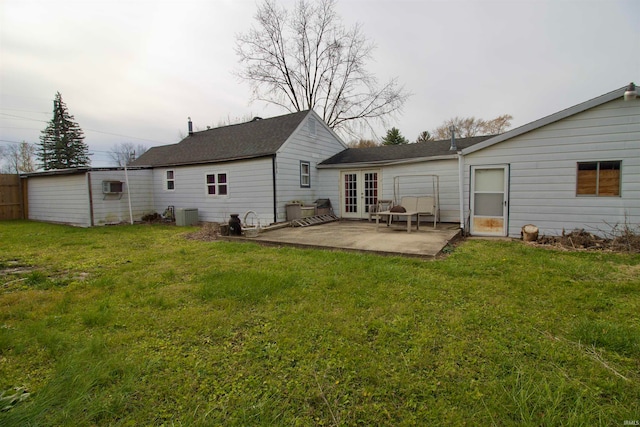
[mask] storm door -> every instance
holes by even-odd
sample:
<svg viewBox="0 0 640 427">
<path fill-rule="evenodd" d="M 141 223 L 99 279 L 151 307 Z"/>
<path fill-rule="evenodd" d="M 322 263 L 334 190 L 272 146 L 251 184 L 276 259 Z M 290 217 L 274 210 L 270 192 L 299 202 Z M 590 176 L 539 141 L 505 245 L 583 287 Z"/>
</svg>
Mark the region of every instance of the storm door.
<svg viewBox="0 0 640 427">
<path fill-rule="evenodd" d="M 485 236 L 506 236 L 508 231 L 508 185 L 509 169 L 507 164 L 498 166 L 475 166 L 471 168 L 471 177 L 470 208 L 471 212 L 470 221 L 470 231 L 472 235 Z"/>
<path fill-rule="evenodd" d="M 378 170 L 359 170 L 355 171 L 346 171 L 341 173 L 341 214 L 343 218 L 353 218 L 355 219 L 368 218 L 370 208 L 377 203 L 380 188 L 379 181 L 380 174 Z"/>
</svg>

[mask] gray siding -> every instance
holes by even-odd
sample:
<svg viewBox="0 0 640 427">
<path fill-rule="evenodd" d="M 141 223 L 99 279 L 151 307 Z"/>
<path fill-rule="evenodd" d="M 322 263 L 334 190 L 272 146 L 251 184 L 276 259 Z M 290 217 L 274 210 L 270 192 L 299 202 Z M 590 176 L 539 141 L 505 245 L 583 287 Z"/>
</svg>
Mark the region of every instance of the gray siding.
<svg viewBox="0 0 640 427">
<path fill-rule="evenodd" d="M 593 108 L 465 156 L 464 204 L 467 214 L 469 207 L 469 182 L 470 166 L 508 164 L 510 168 L 509 213 L 509 236 L 519 237 L 522 225 L 531 223 L 537 225 L 543 234 L 555 235 L 578 228 L 602 234 L 609 232 L 612 225 L 628 223 L 637 225 L 640 221 L 640 102 L 624 102 L 621 98 Z M 622 160 L 621 197 L 582 197 L 576 195 L 577 161 Z"/>
<path fill-rule="evenodd" d="M 328 174 L 316 168 L 319 163 L 345 149 L 346 147 L 324 123 L 314 115 L 310 114 L 277 153 L 277 197 L 278 221 L 286 220 L 285 204 L 293 200 L 299 200 L 310 203 L 320 198 L 330 198 L 335 210 L 339 212 L 336 208 L 338 200 L 338 188 L 333 186 L 331 182 L 323 182 Z M 311 188 L 301 188 L 300 183 L 300 161 L 309 161 L 311 168 Z M 312 135 L 309 130 L 309 121 L 311 117 L 316 121 L 315 126 L 316 134 Z"/>
<path fill-rule="evenodd" d="M 103 225 L 130 221 L 129 206 L 129 192 L 131 201 L 131 210 L 134 221 L 140 221 L 143 215 L 155 212 L 153 201 L 152 170 L 134 170 L 128 171 L 129 187 L 127 187 L 125 173 L 122 169 L 115 171 L 90 171 L 93 202 L 94 225 Z M 102 181 L 123 181 L 123 194 L 102 194 Z"/>
<path fill-rule="evenodd" d="M 157 212 L 162 213 L 169 206 L 173 206 L 177 209 L 182 208 L 197 208 L 200 221 L 213 222 L 227 222 L 231 213 L 238 213 L 242 219 L 247 211 L 252 210 L 256 212 L 262 225 L 271 224 L 273 220 L 272 158 L 268 158 L 195 166 L 183 166 L 171 168 L 157 168 L 153 170 L 153 187 L 155 208 Z M 212 196 L 207 193 L 206 174 L 226 173 L 228 181 L 228 196 Z M 175 190 L 166 189 L 166 170 L 174 170 Z"/>
<path fill-rule="evenodd" d="M 69 224 L 72 225 L 86 227 L 90 226 L 90 211 L 87 178 L 86 174 L 77 174 L 73 175 L 33 177 L 28 178 L 28 216 L 30 220 Z"/>
</svg>

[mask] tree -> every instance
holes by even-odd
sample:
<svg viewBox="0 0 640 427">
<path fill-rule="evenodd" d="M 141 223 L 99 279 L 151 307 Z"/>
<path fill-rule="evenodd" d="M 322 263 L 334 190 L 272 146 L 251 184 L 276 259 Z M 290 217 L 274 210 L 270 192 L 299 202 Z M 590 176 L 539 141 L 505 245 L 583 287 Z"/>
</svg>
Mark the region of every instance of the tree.
<svg viewBox="0 0 640 427">
<path fill-rule="evenodd" d="M 7 172 L 12 174 L 34 172 L 36 169 L 34 159 L 36 149 L 34 145 L 24 141 L 18 144 L 10 145 L 2 149 L 1 156 L 6 158 L 8 163 Z"/>
<path fill-rule="evenodd" d="M 66 104 L 62 101 L 61 94 L 57 92 L 54 99 L 53 117 L 45 129 L 41 133 L 40 140 L 41 142 L 37 150 L 37 156 L 40 161 L 40 165 L 44 170 L 71 168 L 91 165 L 90 162 L 88 147 L 84 142 L 84 135 L 82 130 L 76 122 L 73 116 L 68 113 Z"/>
<path fill-rule="evenodd" d="M 415 142 L 417 143 L 421 143 L 425 142 L 432 141 L 434 140 L 429 131 L 424 131 L 422 132 L 421 132 Z"/>
<path fill-rule="evenodd" d="M 366 148 L 379 146 L 380 144 L 373 140 L 365 139 L 361 139 L 357 140 L 354 140 L 348 143 L 349 148 Z"/>
<path fill-rule="evenodd" d="M 489 135 L 501 133 L 510 127 L 510 122 L 513 118 L 510 114 L 505 114 L 491 120 L 476 119 L 475 117 L 462 118 L 458 117 L 447 120 L 441 125 L 433 131 L 434 138 L 438 140 L 451 139 L 451 127 L 453 126 L 456 136 L 460 138 L 464 138 L 483 135 Z"/>
<path fill-rule="evenodd" d="M 278 6 L 275 0 L 262 0 L 255 17 L 256 25 L 248 33 L 236 35 L 236 51 L 243 68 L 236 74 L 251 85 L 253 99 L 281 106 L 289 112 L 314 109 L 332 129 L 355 135 L 353 126 L 357 124 L 372 129 L 371 120 L 384 124 L 386 118 L 400 111 L 409 94 L 404 91 L 395 78 L 378 87 L 376 77 L 366 69 L 366 62 L 371 58 L 374 47 L 365 37 L 359 24 L 349 29 L 345 28 L 335 10 L 336 0 L 299 0 L 291 13 L 284 8 Z"/>
<path fill-rule="evenodd" d="M 382 141 L 382 145 L 395 145 L 408 144 L 409 142 L 405 137 L 401 135 L 400 131 L 394 127 L 388 130 L 386 135 Z"/>
<path fill-rule="evenodd" d="M 126 142 L 113 146 L 109 154 L 112 160 L 117 166 L 122 167 L 129 164 L 136 159 L 145 152 L 147 151 L 147 147 L 141 144 L 134 146 L 134 144 L 130 142 Z"/>
</svg>

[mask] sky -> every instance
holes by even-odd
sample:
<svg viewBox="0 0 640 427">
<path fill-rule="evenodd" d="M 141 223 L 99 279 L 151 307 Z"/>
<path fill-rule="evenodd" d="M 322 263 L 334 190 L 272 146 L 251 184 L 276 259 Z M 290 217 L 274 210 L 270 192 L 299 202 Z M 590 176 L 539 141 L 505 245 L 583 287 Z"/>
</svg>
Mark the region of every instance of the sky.
<svg viewBox="0 0 640 427">
<path fill-rule="evenodd" d="M 0 0 L 0 147 L 25 141 L 35 143 L 52 116 L 54 95 L 59 91 L 71 114 L 84 131 L 94 167 L 114 165 L 108 153 L 118 144 L 126 142 L 148 147 L 176 143 L 187 133 L 187 117 L 191 117 L 196 131 L 248 116 L 273 117 L 287 112 L 264 103 L 251 102 L 249 86 L 233 73 L 241 68 L 234 50 L 237 33 L 246 33 L 253 25 L 258 2 L 239 0 Z M 445 121 L 456 116 L 489 119 L 505 114 L 513 115 L 512 127 L 520 126 L 634 82 L 640 83 L 640 1 L 636 0 L 393 0 L 338 0 L 336 10 L 347 27 L 360 24 L 366 37 L 377 46 L 367 67 L 382 83 L 395 77 L 411 95 L 401 113 L 389 119 L 386 126 L 376 126 L 376 136 L 381 138 L 393 125 L 411 142 L 424 130 L 431 131 Z M 281 4 L 290 8 L 295 0 L 280 0 Z"/>
</svg>

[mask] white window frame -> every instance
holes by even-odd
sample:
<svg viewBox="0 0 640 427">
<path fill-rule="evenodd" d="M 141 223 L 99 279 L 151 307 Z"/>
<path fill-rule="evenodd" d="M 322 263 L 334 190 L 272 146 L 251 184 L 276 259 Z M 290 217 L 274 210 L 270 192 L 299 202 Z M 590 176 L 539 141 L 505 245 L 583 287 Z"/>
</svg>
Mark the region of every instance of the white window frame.
<svg viewBox="0 0 640 427">
<path fill-rule="evenodd" d="M 172 170 L 166 170 L 164 175 L 165 179 L 165 183 L 164 187 L 166 191 L 175 191 L 175 170 L 170 169 Z M 170 183 L 171 183 L 172 188 L 168 188 Z M 169 178 L 169 173 L 171 173 L 171 178 Z"/>
<path fill-rule="evenodd" d="M 300 187 L 303 188 L 310 188 L 311 186 L 311 163 L 308 161 L 300 161 Z M 307 171 L 305 174 L 304 169 L 306 165 Z"/>
<path fill-rule="evenodd" d="M 229 173 L 226 171 L 210 171 L 205 174 L 205 192 L 208 197 L 217 198 L 224 198 L 229 196 Z M 225 178 L 225 182 L 220 183 L 220 178 L 223 174 Z M 215 182 L 209 182 L 209 177 L 213 176 Z M 220 189 L 224 187 L 225 194 L 220 194 Z M 210 188 L 214 188 L 214 194 L 210 193 Z"/>
</svg>

